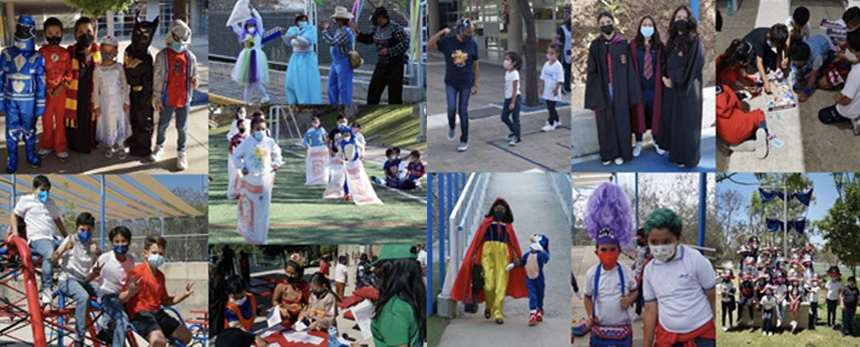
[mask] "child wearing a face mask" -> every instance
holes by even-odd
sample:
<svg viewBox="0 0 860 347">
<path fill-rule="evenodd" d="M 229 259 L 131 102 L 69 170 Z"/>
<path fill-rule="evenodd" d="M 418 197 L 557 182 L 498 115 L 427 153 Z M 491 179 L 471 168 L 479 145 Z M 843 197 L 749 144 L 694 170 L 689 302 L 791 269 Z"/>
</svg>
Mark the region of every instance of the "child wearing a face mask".
<svg viewBox="0 0 860 347">
<path fill-rule="evenodd" d="M 519 55 L 515 52 L 507 52 L 503 64 L 506 71 L 504 77 L 505 85 L 505 99 L 502 106 L 501 120 L 508 128 L 510 132 L 506 138 L 510 141 L 509 143 L 512 147 L 521 142 L 520 106 L 521 102 L 520 89 L 520 78 L 518 70 L 521 68 L 522 62 Z"/>
<path fill-rule="evenodd" d="M 68 47 L 68 51 L 71 58 L 71 75 L 66 92 L 65 128 L 68 147 L 72 151 L 89 154 L 97 145 L 93 135 L 95 131 L 95 122 L 91 112 L 92 108 L 93 76 L 95 67 L 100 63 L 101 57 L 95 35 L 96 29 L 96 24 L 92 18 L 83 15 L 75 22 L 74 29 L 76 42 Z"/>
<path fill-rule="evenodd" d="M 68 236 L 55 201 L 50 196 L 51 182 L 44 175 L 37 175 L 33 181 L 33 194 L 23 196 L 17 203 L 12 214 L 12 221 L 11 226 L 13 234 L 27 238 L 34 255 L 42 255 L 41 280 L 42 287 L 40 295 L 40 304 L 46 305 L 52 302 L 53 266 L 51 255 L 59 245 L 55 239 L 54 228 L 58 229 L 63 237 Z M 19 231 L 17 226 L 19 219 L 23 219 L 27 227 L 27 235 L 22 234 L 23 230 Z"/>
<path fill-rule="evenodd" d="M 285 44 L 290 45 L 292 49 L 285 78 L 285 87 L 288 104 L 309 105 L 323 104 L 321 89 L 321 80 L 319 72 L 318 61 L 314 48 L 318 38 L 317 28 L 308 23 L 308 16 L 304 14 L 298 14 L 295 19 L 296 25 L 282 31 L 282 38 Z"/>
<path fill-rule="evenodd" d="M 242 50 L 239 54 L 232 70 L 231 77 L 235 82 L 244 87 L 244 105 L 250 105 L 254 88 L 262 95 L 261 104 L 268 103 L 269 99 L 266 89 L 264 85 L 269 82 L 268 60 L 266 54 L 262 49 L 263 43 L 263 35 L 265 31 L 262 19 L 258 11 L 249 3 L 249 7 L 252 17 L 242 22 L 234 24 L 230 27 L 238 37 Z"/>
<path fill-rule="evenodd" d="M 774 297 L 773 288 L 768 288 L 764 297 L 760 301 L 760 307 L 762 318 L 762 336 L 773 336 L 774 325 L 773 321 L 775 314 L 775 309 L 777 305 L 777 301 Z"/>
<path fill-rule="evenodd" d="M 229 142 L 233 137 L 235 135 L 239 132 L 238 129 L 238 122 L 242 120 L 247 120 L 246 110 L 244 106 L 240 106 L 236 108 L 234 120 L 231 123 L 230 129 L 228 131 L 226 137 Z"/>
<path fill-rule="evenodd" d="M 309 283 L 311 292 L 308 305 L 299 315 L 298 320 L 306 325 L 308 330 L 323 331 L 327 331 L 335 322 L 337 315 L 337 303 L 341 298 L 332 289 L 330 283 L 321 272 L 317 272 L 312 275 Z"/>
<path fill-rule="evenodd" d="M 841 277 L 839 267 L 833 266 L 827 271 L 827 275 L 830 276 L 830 280 L 825 284 L 827 311 L 827 326 L 835 328 L 836 324 L 836 310 L 838 306 L 842 285 L 840 277 Z"/>
<path fill-rule="evenodd" d="M 102 62 L 95 68 L 93 80 L 93 102 L 94 106 L 93 113 L 98 119 L 96 131 L 96 139 L 107 147 L 104 153 L 105 158 L 111 158 L 116 153 L 119 160 L 124 160 L 127 156 L 124 144 L 125 139 L 131 135 L 131 127 L 128 113 L 130 109 L 129 92 L 129 86 L 126 80 L 123 66 L 117 63 L 118 41 L 108 34 L 101 42 L 101 50 Z"/>
<path fill-rule="evenodd" d="M 587 271 L 584 283 L 584 300 L 587 317 L 586 326 L 591 327 L 591 345 L 604 345 L 607 329 L 617 329 L 624 332 L 615 341 L 620 346 L 630 346 L 632 341 L 632 303 L 636 300 L 638 289 L 635 276 L 630 267 L 617 261 L 623 247 L 629 247 L 633 240 L 632 212 L 626 195 L 619 186 L 609 183 L 603 183 L 593 192 L 588 201 L 588 210 L 584 223 L 587 233 L 596 243 L 595 253 L 599 259 L 599 263 Z"/>
<path fill-rule="evenodd" d="M 506 266 L 506 272 L 519 265 L 526 269 L 526 283 L 529 294 L 529 303 L 530 313 L 528 322 L 530 326 L 534 326 L 539 322 L 543 322 L 544 311 L 543 307 L 545 290 L 544 266 L 550 259 L 549 247 L 548 246 L 549 241 L 546 235 L 540 234 L 533 234 L 528 238 L 531 243 L 528 252 L 524 254 L 519 263 L 511 263 Z"/>
<path fill-rule="evenodd" d="M 832 106 L 821 109 L 818 115 L 820 121 L 825 124 L 836 124 L 851 121 L 855 135 L 860 134 L 860 64 L 853 64 L 850 71 L 847 76 L 842 90 L 833 96 L 836 103 Z M 860 55 L 860 31 L 853 31 L 848 33 L 847 38 L 849 51 Z"/>
<path fill-rule="evenodd" d="M 119 296 L 128 298 L 126 309 L 131 323 L 139 334 L 144 337 L 150 345 L 164 346 L 168 339 L 176 339 L 186 345 L 192 340 L 192 335 L 186 327 L 164 311 L 161 306 L 175 306 L 189 297 L 194 291 L 192 282 L 188 282 L 181 294 L 169 297 L 165 282 L 165 275 L 158 268 L 164 264 L 164 257 L 167 242 L 161 235 L 151 234 L 144 241 L 144 252 L 145 262 L 136 266 L 129 272 L 125 287 Z"/>
<path fill-rule="evenodd" d="M 361 125 L 358 121 L 354 121 L 351 126 L 350 130 L 352 131 L 352 135 L 354 136 L 358 151 L 359 151 L 359 160 L 364 160 L 365 150 L 366 144 L 366 140 L 364 136 L 361 132 Z"/>
<path fill-rule="evenodd" d="M 637 87 L 641 88 L 643 97 L 641 101 L 635 105 L 631 113 L 633 131 L 636 137 L 636 145 L 633 150 L 633 156 L 637 158 L 641 153 L 643 142 L 643 134 L 647 129 L 651 129 L 652 135 L 655 139 L 654 148 L 658 155 L 665 153 L 656 142 L 656 135 L 659 130 L 659 121 L 662 111 L 662 104 L 663 86 L 659 78 L 662 74 L 662 57 L 663 43 L 657 30 L 656 24 L 651 16 L 644 16 L 639 23 L 639 29 L 634 39 L 630 41 L 630 52 L 636 57 L 632 61 L 638 82 Z"/>
<path fill-rule="evenodd" d="M 843 338 L 847 335 L 854 336 L 853 327 L 853 321 L 858 305 L 858 296 L 860 296 L 856 283 L 856 278 L 852 276 L 847 279 L 847 287 L 843 288 L 839 295 L 842 307 L 842 327 L 841 334 Z"/>
<path fill-rule="evenodd" d="M 76 219 L 76 233 L 66 237 L 63 243 L 50 257 L 54 264 L 60 263 L 60 270 L 58 287 L 61 293 L 74 300 L 75 314 L 75 347 L 83 347 L 87 323 L 87 313 L 90 303 L 90 297 L 97 295 L 98 285 L 93 280 L 99 276 L 101 270 L 101 266 L 92 266 L 100 254 L 99 246 L 93 241 L 93 235 L 95 220 L 91 213 L 83 212 Z"/>
<path fill-rule="evenodd" d="M 272 296 L 272 306 L 277 308 L 282 319 L 282 325 L 286 328 L 290 328 L 292 324 L 296 323 L 301 312 L 308 303 L 311 295 L 308 282 L 303 279 L 304 271 L 297 255 L 293 255 L 287 262 L 285 269 L 286 280 L 276 286 Z"/>
<path fill-rule="evenodd" d="M 755 28 L 742 39 L 751 45 L 755 51 L 755 62 L 757 70 L 765 92 L 769 94 L 772 93 L 770 82 L 767 77 L 767 71 L 774 71 L 788 68 L 788 48 L 789 35 L 788 28 L 783 24 L 775 24 L 769 28 Z"/>
<path fill-rule="evenodd" d="M 230 156 L 228 160 L 228 186 L 227 195 L 229 199 L 237 199 L 238 197 L 237 191 L 235 186 L 238 175 L 237 169 L 232 157 L 234 151 L 243 141 L 249 137 L 248 124 L 251 122 L 243 118 L 239 119 L 237 114 L 236 125 L 236 133 L 229 139 L 228 152 Z"/>
<path fill-rule="evenodd" d="M 546 55 L 547 61 L 542 67 L 539 84 L 539 89 L 543 91 L 542 96 L 547 104 L 548 116 L 546 123 L 542 129 L 545 133 L 553 130 L 562 125 L 555 105 L 562 100 L 562 92 L 564 81 L 564 68 L 558 59 L 561 54 L 562 48 L 556 44 L 552 44 L 548 47 Z"/>
<path fill-rule="evenodd" d="M 129 322 L 128 315 L 125 311 L 124 303 L 128 300 L 128 291 L 123 292 L 128 275 L 134 267 L 134 257 L 128 251 L 132 236 L 131 232 L 126 226 L 117 226 L 110 230 L 109 237 L 112 246 L 112 250 L 99 256 L 94 269 L 100 268 L 98 294 L 98 301 L 104 313 L 101 323 L 102 330 L 98 335 L 101 340 L 107 343 L 112 342 L 112 346 L 123 347 Z M 115 322 L 114 328 L 108 328 L 110 321 Z"/>
<path fill-rule="evenodd" d="M 38 154 L 43 159 L 49 155 L 52 151 L 56 151 L 61 162 L 67 161 L 69 157 L 66 140 L 65 130 L 63 122 L 66 104 L 66 88 L 72 77 L 71 70 L 71 56 L 68 50 L 60 45 L 63 38 L 63 26 L 61 21 L 55 17 L 50 17 L 44 23 L 44 34 L 46 43 L 38 50 L 45 59 L 45 89 L 46 102 L 45 113 L 42 119 L 43 125 L 43 133 Z"/>
<path fill-rule="evenodd" d="M 646 305 L 643 319 L 644 323 L 644 346 L 671 346 L 677 343 L 702 346 L 713 346 L 715 342 L 716 330 L 714 322 L 715 306 L 715 281 L 716 275 L 709 261 L 698 251 L 680 243 L 683 238 L 681 218 L 673 211 L 665 208 L 659 208 L 650 213 L 646 219 L 644 227 L 654 259 L 645 268 L 643 276 L 643 288 Z"/>
<path fill-rule="evenodd" d="M 426 173 L 426 170 L 424 164 L 420 159 L 420 152 L 416 150 L 410 151 L 409 162 L 407 168 L 408 175 L 404 181 L 400 186 L 401 189 L 415 189 L 421 187 L 421 180 Z"/>
<path fill-rule="evenodd" d="M 804 41 L 800 42 L 792 43 L 789 53 L 790 58 L 798 71 L 797 75 L 798 79 L 794 88 L 803 92 L 798 96 L 798 101 L 805 102 L 815 88 L 819 88 L 828 89 L 841 84 L 848 72 L 847 68 L 841 64 L 832 64 L 834 57 L 833 44 L 826 35 L 816 35 Z M 844 76 L 840 70 L 845 72 Z"/>
<path fill-rule="evenodd" d="M 251 121 L 252 136 L 242 141 L 240 145 L 233 150 L 232 157 L 237 168 L 240 169 L 243 175 L 257 175 L 269 172 L 275 172 L 283 164 L 282 160 L 281 149 L 277 143 L 267 135 L 267 125 L 265 119 L 260 117 L 254 117 Z"/>
<path fill-rule="evenodd" d="M 393 188 L 400 188 L 400 178 L 398 174 L 401 160 L 396 154 L 394 148 L 388 148 L 386 151 L 386 159 L 383 163 L 383 169 L 385 176 L 385 180 L 384 184 L 388 187 Z M 376 180 L 379 185 L 383 183 L 377 180 Z"/>
<path fill-rule="evenodd" d="M 751 273 L 741 272 L 738 274 L 742 281 L 740 285 L 740 289 L 738 292 L 738 312 L 737 321 L 741 325 L 744 306 L 747 306 L 748 318 L 747 325 L 752 326 L 753 324 L 753 308 L 756 304 L 756 292 L 753 283 Z"/>
<path fill-rule="evenodd" d="M 731 269 L 725 269 L 720 275 L 721 279 L 720 288 L 721 301 L 722 319 L 722 326 L 724 332 L 733 327 L 733 313 L 736 307 L 735 298 L 736 289 L 733 282 L 734 277 Z M 729 321 L 729 325 L 726 327 L 726 315 L 728 315 Z"/>
<path fill-rule="evenodd" d="M 325 147 L 325 143 L 326 131 L 324 127 L 322 127 L 319 117 L 314 117 L 311 124 L 313 125 L 308 129 L 304 135 L 302 144 L 305 149 L 310 150 L 311 147 Z"/>
<path fill-rule="evenodd" d="M 254 332 L 253 326 L 257 315 L 257 304 L 255 296 L 247 290 L 246 284 L 240 275 L 232 275 L 226 279 L 226 284 L 229 300 L 227 303 L 225 315 L 226 317 L 225 328 L 238 328 L 246 332 Z M 267 346 L 260 336 L 254 336 L 258 346 Z"/>
</svg>

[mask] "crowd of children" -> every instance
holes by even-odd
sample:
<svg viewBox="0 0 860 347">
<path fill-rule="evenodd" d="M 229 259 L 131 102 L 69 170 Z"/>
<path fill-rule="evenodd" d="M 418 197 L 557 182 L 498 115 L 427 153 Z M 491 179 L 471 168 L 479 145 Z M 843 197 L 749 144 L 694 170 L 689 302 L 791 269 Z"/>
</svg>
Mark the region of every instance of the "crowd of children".
<svg viewBox="0 0 860 347">
<path fill-rule="evenodd" d="M 33 250 L 33 254 L 41 257 L 41 279 L 40 302 L 43 306 L 54 303 L 53 277 L 58 271 L 58 291 L 67 297 L 67 308 L 73 301 L 75 321 L 74 347 L 83 347 L 91 298 L 95 297 L 104 314 L 99 323 L 101 329 L 96 336 L 104 343 L 116 347 L 123 346 L 129 324 L 152 346 L 165 346 L 168 341 L 179 341 L 188 345 L 192 337 L 186 326 L 164 312 L 161 306 L 172 306 L 178 304 L 193 294 L 193 283 L 189 282 L 181 294 L 169 297 L 165 285 L 165 276 L 158 268 L 165 263 L 164 255 L 167 245 L 166 240 L 160 235 L 148 235 L 144 241 L 143 254 L 145 261 L 136 266 L 134 258 L 128 251 L 133 235 L 127 227 L 117 226 L 111 229 L 108 235 L 111 251 L 102 253 L 94 237 L 95 219 L 90 213 L 84 212 L 78 215 L 74 232 L 67 233 L 60 217 L 56 202 L 50 197 L 51 183 L 45 176 L 38 175 L 33 180 L 33 193 L 22 197 L 15 206 L 11 222 L 11 234 L 27 239 Z M 55 237 L 54 225 L 59 229 L 62 239 Z"/>
<path fill-rule="evenodd" d="M 109 34 L 96 44 L 95 32 L 97 24 L 94 19 L 83 15 L 74 23 L 75 44 L 62 48 L 63 22 L 54 17 L 46 19 L 43 25 L 46 43 L 35 53 L 35 23 L 30 16 L 22 16 L 17 25 L 26 33 L 21 45 L 34 57 L 31 69 L 45 75 L 43 85 L 28 96 L 35 104 L 36 117 L 43 115 L 43 134 L 38 153 L 35 148 L 35 118 L 31 119 L 32 114 L 9 113 L 14 102 L 25 101 L 24 97 L 4 100 L 3 109 L 7 110 L 6 127 L 13 136 L 9 138 L 7 173 L 14 173 L 17 169 L 17 144 L 19 134 L 24 133 L 28 163 L 36 167 L 55 150 L 61 163 L 69 159 L 68 150 L 88 154 L 101 143 L 105 146 L 104 157 L 111 158 L 115 155 L 121 160 L 127 158 L 126 147 L 132 148 L 130 154 L 158 161 L 163 152 L 166 130 L 175 112 L 178 137 L 177 169 L 184 170 L 187 166 L 185 148 L 188 109 L 193 89 L 197 87 L 198 80 L 195 55 L 188 50 L 192 31 L 182 20 L 174 20 L 166 34 L 167 47 L 158 52 L 154 64 L 147 50 L 157 22 L 139 21 L 135 16 L 135 34 L 121 61 L 118 41 Z M 155 150 L 150 151 L 153 124 L 152 108 L 159 112 Z M 15 76 L 6 73 L 1 83 L 11 89 Z M 9 55 L 18 54 L 20 49 L 6 48 Z M 2 64 L 16 64 L 9 59 Z M 177 66 L 168 69 L 164 66 Z"/>
<path fill-rule="evenodd" d="M 614 16 L 609 12 L 600 13 L 597 18 L 601 32 L 590 45 L 588 54 L 585 107 L 595 112 L 601 161 L 605 166 L 614 163 L 620 165 L 640 155 L 643 147 L 643 133 L 650 128 L 654 143 L 654 148 L 659 156 L 669 151 L 668 160 L 682 167 L 696 167 L 701 157 L 700 150 L 702 119 L 702 72 L 704 64 L 704 48 L 699 37 L 696 18 L 686 5 L 682 5 L 671 14 L 667 40 L 662 41 L 657 28 L 657 22 L 652 16 L 644 16 L 639 22 L 634 38 L 629 42 L 616 31 Z M 635 135 L 637 145 L 632 146 L 631 139 Z"/>
<path fill-rule="evenodd" d="M 720 275 L 723 319 L 722 325 L 724 331 L 731 329 L 735 326 L 732 319 L 733 311 L 738 310 L 737 325 L 745 324 L 741 317 L 747 317 L 746 324 L 751 327 L 754 323 L 753 314 L 755 310 L 762 314 L 762 334 L 770 336 L 787 321 L 792 333 L 797 329 L 799 314 L 809 314 L 809 329 L 815 329 L 818 321 L 819 290 L 822 279 L 814 269 L 814 249 L 808 241 L 803 247 L 791 249 L 787 258 L 781 246 L 761 247 L 757 236 L 751 236 L 746 245 L 741 245 L 737 252 L 741 261 L 739 273 L 739 285 L 736 290 L 733 282 L 735 278 L 730 268 L 725 269 Z M 847 278 L 847 288 L 842 287 L 840 269 L 836 266 L 831 266 L 826 273 L 829 279 L 824 286 L 827 309 L 827 317 L 826 326 L 836 328 L 837 306 L 843 306 L 841 332 L 843 336 L 852 334 L 852 323 L 857 305 L 857 289 L 854 277 Z M 800 309 L 804 304 L 809 304 L 809 312 Z M 737 305 L 733 305 L 735 293 L 737 293 Z M 728 326 L 725 320 L 727 314 L 729 318 Z"/>
</svg>

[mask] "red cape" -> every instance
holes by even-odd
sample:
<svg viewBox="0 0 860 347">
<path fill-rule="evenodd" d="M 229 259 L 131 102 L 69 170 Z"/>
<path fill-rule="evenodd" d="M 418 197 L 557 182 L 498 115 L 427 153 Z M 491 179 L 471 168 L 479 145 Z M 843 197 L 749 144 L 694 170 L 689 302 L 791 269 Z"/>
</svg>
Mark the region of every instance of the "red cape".
<svg viewBox="0 0 860 347">
<path fill-rule="evenodd" d="M 662 83 L 660 76 L 662 76 L 661 52 L 658 48 L 656 51 L 656 58 L 654 75 L 654 95 L 651 126 L 652 136 L 656 136 L 659 132 L 659 123 L 662 112 Z M 634 105 L 631 114 L 631 129 L 637 133 L 645 133 L 647 126 L 645 116 L 644 99 Z M 637 45 L 635 40 L 630 40 L 630 50 L 633 57 L 632 61 L 635 72 L 636 82 L 641 84 L 640 77 L 640 67 L 638 66 L 637 49 Z"/>
<path fill-rule="evenodd" d="M 471 260 L 474 255 L 475 263 L 480 265 L 485 235 L 487 228 L 493 221 L 493 217 L 486 217 L 479 226 L 469 248 L 466 253 L 464 260 L 459 270 L 451 292 L 451 297 L 456 301 L 464 301 L 468 293 L 471 289 L 473 264 Z M 521 298 L 528 297 L 528 291 L 526 285 L 526 275 L 525 270 L 521 265 L 511 270 L 509 273 L 508 283 L 506 291 L 506 295 L 516 299 Z M 507 224 L 506 232 L 508 238 L 509 258 L 509 262 L 518 262 L 522 257 L 519 244 L 512 224 Z M 478 296 L 478 302 L 484 302 L 484 294 L 482 290 Z"/>
</svg>

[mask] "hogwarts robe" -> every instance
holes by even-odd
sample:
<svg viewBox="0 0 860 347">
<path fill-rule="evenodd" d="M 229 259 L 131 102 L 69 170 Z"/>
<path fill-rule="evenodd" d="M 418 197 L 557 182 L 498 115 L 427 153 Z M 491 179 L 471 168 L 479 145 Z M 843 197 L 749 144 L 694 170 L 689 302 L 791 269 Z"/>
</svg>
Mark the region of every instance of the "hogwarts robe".
<svg viewBox="0 0 860 347">
<path fill-rule="evenodd" d="M 647 129 L 651 128 L 652 137 L 656 138 L 659 131 L 659 122 L 662 110 L 662 89 L 663 85 L 660 77 L 662 69 L 661 61 L 662 53 L 659 49 L 656 49 L 656 58 L 654 62 L 654 72 L 653 76 L 654 80 L 654 92 L 650 123 L 646 118 L 645 101 L 644 99 L 635 104 L 631 113 L 631 120 L 634 133 L 644 133 Z M 641 83 L 641 76 L 639 63 L 637 58 L 638 48 L 635 40 L 630 42 L 631 59 L 635 73 L 635 81 L 639 86 Z M 648 51 L 644 54 L 650 54 Z"/>
<path fill-rule="evenodd" d="M 95 137 L 96 120 L 92 108 L 93 73 L 96 65 L 100 63 L 99 44 L 93 43 L 88 57 L 83 50 L 78 51 L 77 44 L 73 44 L 67 47 L 72 58 L 72 79 L 66 91 L 66 109 L 65 120 L 67 143 L 70 150 L 81 153 L 90 153 L 92 149 L 97 148 Z"/>
<path fill-rule="evenodd" d="M 132 131 L 131 137 L 126 140 L 129 150 L 129 154 L 133 156 L 147 156 L 151 153 L 152 143 L 152 136 L 154 128 L 153 111 L 151 100 L 153 91 L 153 59 L 149 52 L 137 53 L 129 46 L 125 51 L 123 67 L 124 65 L 126 78 L 130 86 L 130 97 L 131 109 L 129 114 Z"/>
<path fill-rule="evenodd" d="M 594 111 L 597 127 L 601 161 L 609 161 L 619 157 L 627 161 L 632 160 L 631 116 L 631 107 L 642 99 L 642 92 L 631 60 L 635 60 L 625 39 L 616 33 L 610 41 L 602 34 L 590 44 L 587 62 L 587 75 L 585 97 L 585 107 Z"/>
<path fill-rule="evenodd" d="M 451 293 L 451 298 L 456 301 L 464 301 L 467 297 L 468 292 L 471 290 L 473 265 L 481 263 L 483 246 L 485 241 L 486 231 L 493 222 L 493 217 L 486 217 L 479 226 L 466 253 L 453 285 Z M 519 298 L 528 297 L 528 291 L 526 285 L 526 276 L 524 267 L 519 266 L 513 268 L 509 273 L 506 295 L 515 298 Z M 512 224 L 507 224 L 505 229 L 507 234 L 510 262 L 517 262 L 522 256 L 517 238 L 513 228 Z M 484 302 L 485 299 L 483 291 L 478 293 L 478 302 Z M 475 262 L 470 261 L 474 256 Z"/>
<path fill-rule="evenodd" d="M 694 167 L 698 165 L 701 156 L 700 152 L 703 104 L 702 91 L 702 73 L 704 62 L 704 51 L 702 43 L 698 40 L 690 44 L 685 52 L 679 52 L 675 46 L 668 47 L 664 57 L 663 76 L 669 78 L 672 83 L 672 87 L 663 89 L 663 108 L 659 127 L 658 142 L 662 149 L 669 151 L 669 162 L 682 164 L 686 167 Z"/>
</svg>

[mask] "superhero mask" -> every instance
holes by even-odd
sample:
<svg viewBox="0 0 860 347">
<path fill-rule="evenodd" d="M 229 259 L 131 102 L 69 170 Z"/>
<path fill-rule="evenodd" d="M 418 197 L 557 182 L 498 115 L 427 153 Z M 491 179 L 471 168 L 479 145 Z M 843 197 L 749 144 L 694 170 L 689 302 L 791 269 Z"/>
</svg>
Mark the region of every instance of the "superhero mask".
<svg viewBox="0 0 860 347">
<path fill-rule="evenodd" d="M 153 21 L 139 20 L 139 12 L 135 12 L 135 20 L 132 35 L 132 41 L 129 50 L 136 55 L 145 55 L 157 30 L 159 20 L 157 18 Z"/>
</svg>

